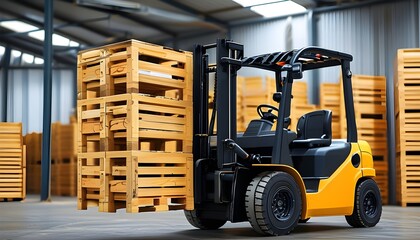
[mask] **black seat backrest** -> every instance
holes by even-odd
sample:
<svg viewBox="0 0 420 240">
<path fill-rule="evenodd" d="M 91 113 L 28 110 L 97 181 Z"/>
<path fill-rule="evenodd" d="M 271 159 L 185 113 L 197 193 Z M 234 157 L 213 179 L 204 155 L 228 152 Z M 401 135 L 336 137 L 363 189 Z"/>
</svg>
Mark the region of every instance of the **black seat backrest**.
<svg viewBox="0 0 420 240">
<path fill-rule="evenodd" d="M 303 147 L 314 147 L 329 146 L 331 143 L 332 133 L 331 131 L 332 113 L 330 110 L 317 110 L 306 114 L 299 118 L 297 125 L 297 138 L 294 142 L 295 145 Z"/>
</svg>

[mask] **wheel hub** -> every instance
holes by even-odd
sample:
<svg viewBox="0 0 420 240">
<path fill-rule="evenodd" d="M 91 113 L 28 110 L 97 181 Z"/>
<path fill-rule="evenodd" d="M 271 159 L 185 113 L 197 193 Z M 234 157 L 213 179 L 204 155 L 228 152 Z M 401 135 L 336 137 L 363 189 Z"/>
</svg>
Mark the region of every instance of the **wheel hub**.
<svg viewBox="0 0 420 240">
<path fill-rule="evenodd" d="M 276 192 L 276 193 L 273 198 L 271 206 L 272 206 L 272 211 L 276 219 L 280 221 L 284 221 L 290 218 L 292 212 L 293 206 L 293 199 L 290 192 L 285 189 L 281 189 Z"/>
<path fill-rule="evenodd" d="M 376 214 L 377 202 L 376 203 L 377 199 L 375 197 L 374 193 L 371 191 L 369 191 L 365 196 L 363 203 L 363 207 L 364 211 L 367 216 L 372 217 Z"/>
</svg>

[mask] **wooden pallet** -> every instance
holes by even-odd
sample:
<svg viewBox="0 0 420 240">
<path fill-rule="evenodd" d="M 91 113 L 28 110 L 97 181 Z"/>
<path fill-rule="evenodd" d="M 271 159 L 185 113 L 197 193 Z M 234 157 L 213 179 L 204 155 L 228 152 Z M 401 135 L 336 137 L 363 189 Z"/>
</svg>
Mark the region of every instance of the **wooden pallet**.
<svg viewBox="0 0 420 240">
<path fill-rule="evenodd" d="M 87 209 L 89 202 L 99 207 L 99 211 L 108 212 L 114 212 L 120 208 L 126 208 L 127 212 L 161 211 L 181 209 L 193 209 L 192 166 L 192 155 L 180 152 L 176 153 L 139 151 L 116 151 L 112 152 L 90 153 L 79 154 L 79 172 L 78 179 L 80 186 L 78 190 L 78 205 L 79 209 Z"/>
<path fill-rule="evenodd" d="M 26 196 L 26 149 L 23 144 L 22 131 L 22 123 L 0 123 L 0 199 L 24 199 Z"/>
<path fill-rule="evenodd" d="M 192 152 L 192 103 L 188 101 L 181 101 L 165 98 L 159 98 L 135 94 L 123 94 L 107 97 L 94 99 L 82 100 L 78 101 L 79 127 L 79 152 L 90 152 L 89 146 L 95 146 L 93 150 L 98 151 L 141 150 L 141 146 L 148 146 L 149 150 L 156 150 L 175 151 Z M 149 149 L 153 146 L 157 147 L 154 149 Z M 156 144 L 160 141 L 160 145 Z"/>
<path fill-rule="evenodd" d="M 158 96 L 175 96 L 180 99 L 192 101 L 192 52 L 178 51 L 160 46 L 133 40 L 128 41 L 122 42 L 80 52 L 78 56 L 78 99 L 84 99 L 128 93 L 143 93 Z"/>
<path fill-rule="evenodd" d="M 396 150 L 397 154 L 396 158 L 397 172 L 397 202 L 403 206 L 420 203 L 420 129 L 420 103 L 418 96 L 420 89 L 420 79 L 418 74 L 420 73 L 420 49 L 399 49 L 397 53 L 395 64 L 394 81 L 396 132 Z"/>
</svg>

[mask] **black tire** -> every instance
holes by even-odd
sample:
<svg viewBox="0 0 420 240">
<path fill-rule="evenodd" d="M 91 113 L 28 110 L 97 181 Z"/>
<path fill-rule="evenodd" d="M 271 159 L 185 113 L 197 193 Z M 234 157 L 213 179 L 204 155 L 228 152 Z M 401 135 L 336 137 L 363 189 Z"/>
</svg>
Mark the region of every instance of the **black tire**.
<svg viewBox="0 0 420 240">
<path fill-rule="evenodd" d="M 245 200 L 247 216 L 249 221 L 256 232 L 266 235 L 282 235 L 289 234 L 297 225 L 301 214 L 302 206 L 301 193 L 299 187 L 292 176 L 284 172 L 264 172 L 255 177 L 248 186 Z"/>
<path fill-rule="evenodd" d="M 307 223 L 310 219 L 311 218 L 308 218 L 304 219 L 299 219 L 298 223 Z"/>
<path fill-rule="evenodd" d="M 196 210 L 188 211 L 190 210 L 184 210 L 184 213 L 189 223 L 193 226 L 200 229 L 205 230 L 213 230 L 218 229 L 224 225 L 227 221 L 225 220 L 205 219 L 200 217 Z"/>
<path fill-rule="evenodd" d="M 373 179 L 366 179 L 358 184 L 355 195 L 354 209 L 352 215 L 345 216 L 347 222 L 350 226 L 358 228 L 367 227 L 372 227 L 376 225 L 379 221 L 382 213 L 382 205 L 380 191 L 376 183 Z"/>
</svg>

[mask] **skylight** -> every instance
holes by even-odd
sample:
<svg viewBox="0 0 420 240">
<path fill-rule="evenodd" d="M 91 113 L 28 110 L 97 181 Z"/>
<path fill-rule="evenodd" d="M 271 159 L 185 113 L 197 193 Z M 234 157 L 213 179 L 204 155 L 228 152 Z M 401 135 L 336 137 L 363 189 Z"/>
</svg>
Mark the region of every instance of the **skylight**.
<svg viewBox="0 0 420 240">
<path fill-rule="evenodd" d="M 22 61 L 29 64 L 32 64 L 34 60 L 34 56 L 26 53 L 23 53 L 22 56 Z"/>
<path fill-rule="evenodd" d="M 44 30 L 41 29 L 33 25 L 20 21 L 14 20 L 10 20 L 12 21 L 4 21 L 0 22 L 0 26 L 16 32 L 23 33 L 28 32 L 27 34 L 28 36 L 41 41 L 44 41 L 45 34 Z M 65 37 L 54 33 L 52 37 L 52 41 L 54 46 L 63 46 L 78 47 L 80 44 Z"/>
<path fill-rule="evenodd" d="M 253 0 L 233 0 L 244 7 L 248 7 L 257 5 L 261 5 L 270 3 L 282 1 L 280 0 L 261 0 L 257 1 Z"/>
<path fill-rule="evenodd" d="M 41 58 L 35 57 L 34 62 L 34 64 L 43 64 L 44 62 L 45 61 Z"/>
<path fill-rule="evenodd" d="M 27 32 L 37 30 L 38 28 L 32 25 L 25 23 L 21 21 L 13 20 L 9 21 L 4 21 L 0 22 L 0 26 L 16 32 Z"/>
<path fill-rule="evenodd" d="M 258 1 L 252 0 L 233 0 L 244 7 L 250 7 L 250 11 L 251 10 L 265 17 L 274 17 L 285 16 L 305 12 L 306 10 L 304 7 L 292 1 L 288 0 L 262 0 Z"/>
</svg>

